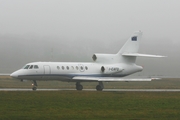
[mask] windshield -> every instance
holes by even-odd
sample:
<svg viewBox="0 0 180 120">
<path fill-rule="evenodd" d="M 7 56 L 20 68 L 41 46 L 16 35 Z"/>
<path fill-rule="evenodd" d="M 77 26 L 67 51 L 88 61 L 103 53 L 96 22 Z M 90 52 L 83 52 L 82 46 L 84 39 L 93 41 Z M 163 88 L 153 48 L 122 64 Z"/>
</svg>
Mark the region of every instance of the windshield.
<svg viewBox="0 0 180 120">
<path fill-rule="evenodd" d="M 28 69 L 30 65 L 26 65 L 24 68 L 24 69 Z"/>
<path fill-rule="evenodd" d="M 39 69 L 39 66 L 37 65 L 26 65 L 21 69 Z"/>
<path fill-rule="evenodd" d="M 33 65 L 32 65 L 28 68 L 31 69 L 33 68 Z"/>
</svg>

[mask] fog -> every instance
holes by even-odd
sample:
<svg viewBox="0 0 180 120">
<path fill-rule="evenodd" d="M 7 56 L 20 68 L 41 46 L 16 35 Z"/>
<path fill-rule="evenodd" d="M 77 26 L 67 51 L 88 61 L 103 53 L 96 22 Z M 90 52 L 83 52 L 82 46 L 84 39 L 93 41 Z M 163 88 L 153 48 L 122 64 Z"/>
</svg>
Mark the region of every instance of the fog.
<svg viewBox="0 0 180 120">
<path fill-rule="evenodd" d="M 133 32 L 139 30 L 143 31 L 143 35 L 139 53 L 145 53 L 169 56 L 166 58 L 145 58 L 139 57 L 137 60 L 137 64 L 144 66 L 144 70 L 139 74 L 144 75 L 155 75 L 178 76 L 180 69 L 179 58 L 180 52 L 180 27 L 179 23 L 180 19 L 180 1 L 176 0 L 99 0 L 25 0 L 0 0 L 0 73 L 10 73 L 22 67 L 27 63 L 37 61 L 55 61 L 62 62 L 66 61 L 79 62 L 92 62 L 92 57 L 93 53 L 117 53 Z"/>
</svg>

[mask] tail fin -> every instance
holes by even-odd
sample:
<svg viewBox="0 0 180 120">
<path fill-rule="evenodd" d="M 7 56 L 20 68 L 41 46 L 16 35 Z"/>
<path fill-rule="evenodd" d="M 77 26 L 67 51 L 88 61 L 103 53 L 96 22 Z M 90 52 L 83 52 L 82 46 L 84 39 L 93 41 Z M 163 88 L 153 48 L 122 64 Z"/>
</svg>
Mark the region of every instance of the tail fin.
<svg viewBox="0 0 180 120">
<path fill-rule="evenodd" d="M 118 53 L 120 55 L 124 53 L 137 53 L 139 49 L 139 45 L 141 40 L 142 34 L 142 32 L 141 31 L 137 31 L 132 34 L 132 35 L 120 50 Z"/>
<path fill-rule="evenodd" d="M 142 34 L 142 32 L 141 31 L 137 31 L 132 34 L 132 35 L 127 41 L 122 48 L 121 48 L 117 54 L 103 54 L 95 53 L 92 58 L 94 59 L 92 60 L 96 62 L 109 63 L 107 64 L 114 63 L 112 64 L 119 63 L 123 63 L 134 64 L 136 60 L 136 57 L 164 57 L 166 56 L 154 55 L 146 54 L 142 54 L 138 53 L 139 48 L 141 40 Z"/>
<path fill-rule="evenodd" d="M 136 59 L 136 56 L 123 56 L 124 53 L 132 53 L 130 54 L 135 53 L 137 53 L 139 49 L 140 41 L 141 41 L 142 33 L 141 31 L 137 31 L 132 34 L 132 35 L 127 41 L 117 54 L 118 54 L 119 57 L 120 55 L 120 62 L 124 62 L 128 63 L 126 62 L 131 63 L 135 63 Z"/>
</svg>

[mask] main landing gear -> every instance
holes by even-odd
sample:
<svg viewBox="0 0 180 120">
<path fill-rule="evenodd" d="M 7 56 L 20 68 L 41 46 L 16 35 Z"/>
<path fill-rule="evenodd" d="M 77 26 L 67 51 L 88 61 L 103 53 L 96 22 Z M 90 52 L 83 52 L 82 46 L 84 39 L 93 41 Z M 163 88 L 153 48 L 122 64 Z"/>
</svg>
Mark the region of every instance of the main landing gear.
<svg viewBox="0 0 180 120">
<path fill-rule="evenodd" d="M 103 82 L 99 82 L 99 85 L 96 86 L 96 90 L 98 91 L 102 91 L 104 87 Z"/>
<path fill-rule="evenodd" d="M 96 87 L 97 92 L 98 91 L 102 91 L 104 88 L 103 82 L 99 82 L 99 83 Z M 76 90 L 80 91 L 84 88 L 83 87 L 80 83 L 81 82 L 76 82 Z"/>
<path fill-rule="evenodd" d="M 32 89 L 34 92 L 37 88 L 37 84 L 36 80 L 31 81 L 33 82 L 32 85 L 33 86 Z"/>
<path fill-rule="evenodd" d="M 83 86 L 79 83 L 81 82 L 76 82 L 76 90 L 77 90 L 81 91 L 83 88 Z"/>
</svg>

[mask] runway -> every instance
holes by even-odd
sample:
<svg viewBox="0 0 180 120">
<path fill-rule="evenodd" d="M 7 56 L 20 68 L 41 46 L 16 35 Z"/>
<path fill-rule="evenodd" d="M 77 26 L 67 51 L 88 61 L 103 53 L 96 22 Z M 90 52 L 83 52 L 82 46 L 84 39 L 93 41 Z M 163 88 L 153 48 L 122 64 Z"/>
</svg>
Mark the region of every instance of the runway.
<svg viewBox="0 0 180 120">
<path fill-rule="evenodd" d="M 107 92 L 180 92 L 180 89 L 105 89 L 102 91 Z M 31 89 L 24 89 L 18 88 L 20 89 L 12 88 L 1 88 L 0 91 L 34 91 Z M 38 89 L 35 91 L 74 91 L 77 89 Z M 96 89 L 84 89 L 81 91 L 96 91 Z"/>
</svg>

